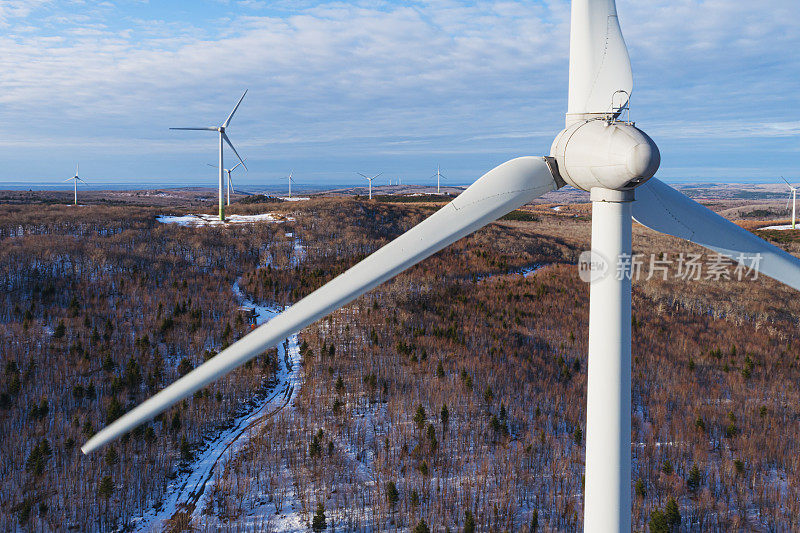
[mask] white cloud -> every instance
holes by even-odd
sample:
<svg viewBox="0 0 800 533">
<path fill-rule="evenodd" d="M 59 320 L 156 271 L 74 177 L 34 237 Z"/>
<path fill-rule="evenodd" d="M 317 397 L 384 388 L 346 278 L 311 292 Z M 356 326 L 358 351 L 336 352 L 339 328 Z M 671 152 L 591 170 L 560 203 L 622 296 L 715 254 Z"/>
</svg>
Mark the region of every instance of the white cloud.
<svg viewBox="0 0 800 533">
<path fill-rule="evenodd" d="M 206 139 L 176 138 L 166 130 L 170 126 L 208 125 L 223 120 L 243 87 L 251 90 L 231 130 L 232 139 L 254 151 L 265 147 L 325 145 L 337 151 L 409 153 L 439 152 L 546 151 L 562 123 L 566 105 L 569 1 L 434 0 L 425 2 L 222 2 L 206 23 L 124 15 L 112 5 L 77 8 L 48 2 L 0 2 L 0 70 L 0 121 L 19 126 L 17 139 L 0 132 L 0 143 L 71 147 L 80 144 L 154 153 L 186 146 L 199 150 Z M 796 22 L 796 0 L 765 0 L 756 7 L 746 0 L 617 0 L 623 29 L 630 48 L 636 80 L 632 117 L 648 130 L 670 139 L 714 134 L 733 139 L 784 137 L 798 134 L 799 61 L 790 51 L 800 48 L 800 26 Z"/>
</svg>

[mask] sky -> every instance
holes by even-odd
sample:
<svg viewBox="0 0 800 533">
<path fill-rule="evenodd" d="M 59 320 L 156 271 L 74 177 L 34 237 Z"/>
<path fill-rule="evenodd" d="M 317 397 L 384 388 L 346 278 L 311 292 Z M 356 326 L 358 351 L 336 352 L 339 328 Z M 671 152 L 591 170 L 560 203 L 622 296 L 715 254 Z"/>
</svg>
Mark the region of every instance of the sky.
<svg viewBox="0 0 800 533">
<path fill-rule="evenodd" d="M 568 84 L 569 0 L 477 1 L 392 1 L 232 0 L 154 1 L 0 0 L 0 185 L 55 183 L 72 176 L 77 161 L 84 179 L 95 186 L 114 184 L 168 187 L 190 185 L 215 186 L 216 138 L 212 132 L 169 131 L 169 127 L 215 126 L 223 122 L 245 88 L 249 91 L 227 131 L 250 169 L 233 177 L 240 185 L 273 187 L 292 170 L 299 188 L 366 182 L 356 172 L 412 183 L 429 183 L 439 164 L 449 184 L 469 184 L 491 168 L 516 156 L 549 154 L 551 142 L 564 124 Z M 776 181 L 782 175 L 800 182 L 800 22 L 796 0 L 616 0 L 634 71 L 631 118 L 659 144 L 663 160 L 658 176 L 668 182 Z"/>
</svg>

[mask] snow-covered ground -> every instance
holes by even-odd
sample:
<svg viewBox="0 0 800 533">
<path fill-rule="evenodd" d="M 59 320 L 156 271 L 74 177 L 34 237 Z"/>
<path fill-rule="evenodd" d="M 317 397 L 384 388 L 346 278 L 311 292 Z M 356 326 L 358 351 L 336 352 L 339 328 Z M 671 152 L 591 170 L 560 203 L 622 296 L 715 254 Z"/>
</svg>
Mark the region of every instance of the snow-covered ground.
<svg viewBox="0 0 800 533">
<path fill-rule="evenodd" d="M 179 474 L 177 478 L 171 482 L 168 494 L 160 509 L 151 511 L 133 522 L 136 531 L 163 531 L 162 524 L 180 510 L 191 511 L 194 518 L 202 520 L 201 512 L 205 505 L 204 498 L 208 495 L 215 481 L 215 474 L 222 471 L 226 462 L 235 456 L 248 442 L 248 438 L 239 438 L 258 431 L 268 419 L 282 409 L 290 407 L 301 382 L 299 344 L 296 334 L 289 337 L 286 342 L 277 346 L 279 366 L 274 385 L 266 396 L 255 403 L 248 412 L 235 419 L 232 425 L 206 444 L 205 448 L 197 454 L 197 459 L 187 467 L 188 473 Z M 237 283 L 232 288 L 243 306 L 255 308 L 257 315 L 257 324 L 263 324 L 281 313 L 280 308 L 259 305 L 245 298 Z"/>
<path fill-rule="evenodd" d="M 293 202 L 300 201 L 305 201 L 311 199 L 307 197 L 277 197 L 281 200 Z"/>
<path fill-rule="evenodd" d="M 241 224 L 261 222 L 283 222 L 293 220 L 289 217 L 268 213 L 253 215 L 228 215 L 224 223 L 220 221 L 218 215 L 201 214 L 199 215 L 189 214 L 191 215 L 176 216 L 164 215 L 157 217 L 157 221 L 167 224 L 176 224 L 182 226 L 210 226 L 228 224 Z"/>
<path fill-rule="evenodd" d="M 526 278 L 534 274 L 539 270 L 548 264 L 535 264 L 529 266 L 516 269 L 503 273 L 475 275 L 472 277 L 465 279 L 474 279 L 475 281 L 482 282 L 497 276 L 519 274 Z"/>
<path fill-rule="evenodd" d="M 779 230 L 777 231 L 793 230 L 792 226 L 793 225 L 790 224 L 786 225 L 780 225 L 757 228 L 760 230 Z"/>
<path fill-rule="evenodd" d="M 227 428 L 205 443 L 203 449 L 196 453 L 196 459 L 190 464 L 185 466 L 167 489 L 167 494 L 158 509 L 150 509 L 142 516 L 131 521 L 135 531 L 146 532 L 162 531 L 164 521 L 169 519 L 178 511 L 191 512 L 194 523 L 204 523 L 209 518 L 201 513 L 206 505 L 206 499 L 212 491 L 217 475 L 223 471 L 226 463 L 238 454 L 249 441 L 249 436 L 258 432 L 268 420 L 282 410 L 292 409 L 295 396 L 302 382 L 301 359 L 297 334 L 293 334 L 277 346 L 279 367 L 267 394 L 257 400 Z M 240 288 L 238 280 L 231 288 L 242 306 L 255 309 L 257 326 L 265 323 L 280 314 L 284 309 L 279 306 L 265 306 L 248 299 Z M 306 531 L 306 525 L 299 513 L 299 507 L 288 500 L 286 513 L 269 521 L 280 522 L 280 531 Z M 287 233 L 294 240 L 293 263 L 305 256 L 305 249 L 298 236 Z M 170 217 L 178 219 L 187 217 Z"/>
</svg>

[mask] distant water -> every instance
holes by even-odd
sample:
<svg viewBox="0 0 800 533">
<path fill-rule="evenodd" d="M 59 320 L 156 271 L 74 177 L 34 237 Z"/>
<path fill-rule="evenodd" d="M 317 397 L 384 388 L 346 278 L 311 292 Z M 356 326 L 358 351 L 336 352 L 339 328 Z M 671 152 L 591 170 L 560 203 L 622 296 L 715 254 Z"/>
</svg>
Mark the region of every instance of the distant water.
<svg viewBox="0 0 800 533">
<path fill-rule="evenodd" d="M 79 185 L 79 190 L 129 190 L 198 188 L 214 190 L 216 184 L 207 180 L 194 181 L 179 179 L 142 178 L 135 180 L 88 180 L 87 185 Z M 712 182 L 707 179 L 677 178 L 660 178 L 666 182 L 674 185 L 704 187 L 722 185 L 745 184 L 749 185 L 764 184 L 779 184 L 779 181 L 767 179 L 720 179 Z M 0 190 L 65 191 L 73 191 L 73 183 L 60 181 L 36 181 L 38 182 L 0 181 Z M 299 194 L 350 188 L 367 188 L 366 184 L 359 181 L 336 183 L 321 182 L 313 185 L 297 183 L 292 186 L 292 192 Z M 244 181 L 235 185 L 237 189 L 247 193 L 264 193 L 274 195 L 284 195 L 288 192 L 285 184 L 249 182 Z M 401 186 L 434 188 L 436 183 L 408 183 Z M 471 183 L 454 182 L 447 183 L 447 187 L 461 187 L 470 185 Z M 384 189 L 385 184 L 379 186 Z"/>
<path fill-rule="evenodd" d="M 216 190 L 213 184 L 173 180 L 142 179 L 135 181 L 91 181 L 86 185 L 79 185 L 79 191 L 106 190 L 132 190 L 201 189 Z M 30 191 L 73 191 L 73 183 L 55 182 L 40 182 L 36 183 L 22 182 L 6 182 L 0 181 L 0 190 Z M 357 182 L 351 183 L 322 183 L 318 185 L 292 184 L 292 195 L 350 188 L 360 188 L 367 189 L 367 185 Z M 241 183 L 236 185 L 236 190 L 248 193 L 266 193 L 274 195 L 286 195 L 288 191 L 285 185 L 268 184 Z M 420 187 L 435 188 L 435 184 L 408 184 L 409 187 Z M 457 187 L 462 185 L 448 183 L 448 187 L 453 186 Z"/>
<path fill-rule="evenodd" d="M 215 190 L 215 187 L 202 184 L 170 180 L 167 184 L 164 180 L 154 181 L 144 179 L 136 181 L 91 181 L 86 185 L 79 185 L 79 191 L 106 190 L 148 190 L 157 189 L 161 190 L 190 188 Z M 74 186 L 70 183 L 56 182 L 40 182 L 35 184 L 23 182 L 0 182 L 0 190 L 30 191 L 72 191 Z M 308 193 L 342 188 L 363 187 L 359 182 L 349 184 L 324 184 L 317 186 L 306 186 L 293 185 L 292 194 Z M 279 185 L 267 184 L 263 185 L 251 184 L 243 184 L 236 189 L 249 193 L 258 193 L 287 194 L 286 188 Z"/>
</svg>

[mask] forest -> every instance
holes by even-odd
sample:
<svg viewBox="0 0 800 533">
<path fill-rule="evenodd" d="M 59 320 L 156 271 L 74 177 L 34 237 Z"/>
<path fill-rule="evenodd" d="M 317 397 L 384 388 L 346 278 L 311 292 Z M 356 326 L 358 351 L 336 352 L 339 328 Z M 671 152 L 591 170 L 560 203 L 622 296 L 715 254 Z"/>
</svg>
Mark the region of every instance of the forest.
<svg viewBox="0 0 800 533">
<path fill-rule="evenodd" d="M 589 244 L 591 217 L 529 207 L 462 240 L 299 333 L 302 379 L 291 408 L 280 410 L 217 472 L 202 509 L 182 508 L 166 523 L 149 525 L 153 531 L 281 531 L 281 515 L 292 513 L 314 531 L 576 531 L 581 529 L 589 287 L 578 278 L 577 257 Z M 236 283 L 252 301 L 284 306 L 300 299 L 429 215 L 433 207 L 386 199 L 320 198 L 302 202 L 236 203 L 231 213 L 282 213 L 286 222 L 186 228 L 157 222 L 164 206 L 3 205 L 0 209 L 0 440 L 0 531 L 112 531 L 137 529 L 137 517 L 156 507 L 215 436 L 271 388 L 282 363 L 273 349 L 103 450 L 85 457 L 78 448 L 92 433 L 246 334 L 250 326 L 231 287 Z M 800 529 L 800 443 L 793 438 L 800 415 L 800 359 L 796 336 L 800 303 L 793 292 L 770 279 L 684 280 L 645 275 L 634 281 L 633 350 L 633 520 L 635 531 L 779 531 Z M 644 256 L 703 252 L 698 247 L 634 226 L 634 250 Z M 791 252 L 800 253 L 799 242 L 773 231 L 764 235 Z"/>
</svg>

